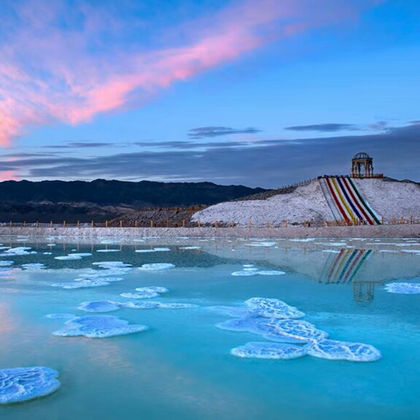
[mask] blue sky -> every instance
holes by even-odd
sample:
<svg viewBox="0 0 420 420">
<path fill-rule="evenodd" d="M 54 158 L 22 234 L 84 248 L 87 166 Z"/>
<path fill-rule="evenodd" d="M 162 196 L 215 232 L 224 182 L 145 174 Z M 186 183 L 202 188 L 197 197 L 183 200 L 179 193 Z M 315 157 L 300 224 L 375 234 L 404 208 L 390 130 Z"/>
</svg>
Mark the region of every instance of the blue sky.
<svg viewBox="0 0 420 420">
<path fill-rule="evenodd" d="M 0 137 L 2 143 L 0 169 L 3 179 L 89 179 L 100 178 L 207 181 L 275 187 L 326 173 L 348 173 L 352 155 L 363 150 L 373 155 L 378 170 L 392 177 L 420 180 L 420 169 L 418 164 L 420 128 L 418 106 L 420 79 L 420 2 L 412 0 L 366 1 L 361 0 L 237 1 L 159 1 L 139 2 L 57 1 L 53 10 L 44 2 L 6 0 L 0 11 L 4 24 L 0 32 L 0 51 L 6 59 L 0 69 Z M 260 11 L 263 2 L 267 13 Z"/>
</svg>

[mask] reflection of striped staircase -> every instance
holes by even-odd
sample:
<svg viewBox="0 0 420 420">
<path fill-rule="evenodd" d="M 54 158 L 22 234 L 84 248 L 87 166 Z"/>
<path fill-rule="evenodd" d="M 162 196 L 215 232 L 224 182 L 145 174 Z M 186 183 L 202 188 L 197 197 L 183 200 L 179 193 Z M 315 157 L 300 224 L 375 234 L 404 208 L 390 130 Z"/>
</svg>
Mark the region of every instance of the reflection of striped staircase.
<svg viewBox="0 0 420 420">
<path fill-rule="evenodd" d="M 336 221 L 340 221 L 344 219 L 347 224 L 358 224 L 362 223 L 372 225 L 381 224 L 379 217 L 363 197 L 350 177 L 346 176 L 334 177 L 328 177 L 326 176 L 319 179 L 322 190 Z"/>
<path fill-rule="evenodd" d="M 323 273 L 320 280 L 325 283 L 350 283 L 355 277 L 367 259 L 371 256 L 372 250 L 348 249 L 341 249 L 340 253 L 334 257 L 331 255 L 327 262 Z"/>
</svg>

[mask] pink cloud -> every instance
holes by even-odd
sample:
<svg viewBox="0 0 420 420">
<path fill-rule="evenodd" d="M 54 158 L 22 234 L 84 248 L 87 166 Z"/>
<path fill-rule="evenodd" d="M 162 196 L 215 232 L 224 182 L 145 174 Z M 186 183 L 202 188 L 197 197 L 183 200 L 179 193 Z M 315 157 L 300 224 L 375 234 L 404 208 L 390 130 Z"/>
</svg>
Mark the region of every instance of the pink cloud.
<svg viewBox="0 0 420 420">
<path fill-rule="evenodd" d="M 187 80 L 202 72 L 236 59 L 268 42 L 294 36 L 316 27 L 355 18 L 364 7 L 374 4 L 377 0 L 254 0 L 236 2 L 215 14 L 184 25 L 177 30 L 185 35 L 181 45 L 174 35 L 173 46 L 143 50 L 141 45 L 131 45 L 127 52 L 118 44 L 108 40 L 109 45 L 102 39 L 105 29 L 103 22 L 114 32 L 123 30 L 124 25 L 104 9 L 95 12 L 86 2 L 70 9 L 64 0 L 55 2 L 53 8 L 51 2 L 29 0 L 15 10 L 19 17 L 19 23 L 5 44 L 0 45 L 0 55 L 3 59 L 0 65 L 0 145 L 9 146 L 12 139 L 24 134 L 29 128 L 59 122 L 77 124 L 90 121 L 98 114 L 143 104 L 153 95 L 179 81 Z M 75 29 L 68 21 L 66 25 L 57 25 L 58 20 L 73 18 L 83 20 L 84 24 Z"/>
</svg>

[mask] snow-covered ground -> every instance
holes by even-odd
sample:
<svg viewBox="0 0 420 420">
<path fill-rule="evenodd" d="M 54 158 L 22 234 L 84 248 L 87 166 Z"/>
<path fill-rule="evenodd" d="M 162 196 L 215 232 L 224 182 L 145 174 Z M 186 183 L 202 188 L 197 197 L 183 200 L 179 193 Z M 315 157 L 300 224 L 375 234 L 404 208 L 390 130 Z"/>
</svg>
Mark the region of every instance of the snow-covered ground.
<svg viewBox="0 0 420 420">
<path fill-rule="evenodd" d="M 195 214 L 191 220 L 204 224 L 217 222 L 227 224 L 235 223 L 240 226 L 248 226 L 249 222 L 254 226 L 264 226 L 269 222 L 271 226 L 283 226 L 287 220 L 289 224 L 311 221 L 320 224 L 324 221 L 333 221 L 334 217 L 325 199 L 318 179 L 298 188 L 290 194 L 280 194 L 265 200 L 258 200 L 227 202 L 211 206 Z M 404 217 L 408 219 L 412 216 L 420 219 L 420 185 L 408 182 L 396 182 L 379 179 L 364 179 L 355 181 L 360 192 L 380 217 L 384 217 L 386 222 L 390 222 L 392 217 L 399 218 Z"/>
</svg>

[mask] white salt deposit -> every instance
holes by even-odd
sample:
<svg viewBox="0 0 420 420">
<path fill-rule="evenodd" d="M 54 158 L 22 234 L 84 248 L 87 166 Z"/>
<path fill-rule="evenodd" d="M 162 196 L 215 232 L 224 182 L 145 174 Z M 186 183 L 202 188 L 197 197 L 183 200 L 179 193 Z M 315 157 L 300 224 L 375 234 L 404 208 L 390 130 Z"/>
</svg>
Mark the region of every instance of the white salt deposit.
<svg viewBox="0 0 420 420">
<path fill-rule="evenodd" d="M 119 252 L 122 250 L 118 249 L 100 249 L 96 250 L 96 252 L 103 253 L 110 253 Z"/>
<path fill-rule="evenodd" d="M 356 362 L 369 362 L 378 360 L 382 357 L 380 352 L 374 347 L 370 345 L 361 343 L 355 343 L 331 340 L 326 340 L 312 343 L 308 350 L 308 354 L 315 357 L 333 360 L 344 360 Z"/>
<path fill-rule="evenodd" d="M 58 378 L 58 372 L 52 369 L 45 367 L 20 367 L 22 368 L 4 369 L 0 370 L 0 404 L 6 404 L 26 401 L 45 396 L 52 393 L 58 389 L 60 385 Z"/>
<path fill-rule="evenodd" d="M 0 261 L 0 267 L 6 267 L 10 266 L 14 264 L 14 261 L 6 260 L 2 260 L 4 261 Z"/>
<path fill-rule="evenodd" d="M 294 359 L 305 356 L 307 353 L 306 347 L 291 344 L 267 342 L 250 342 L 246 344 L 232 349 L 231 354 L 237 357 L 246 358 L 269 359 L 280 359 L 287 360 Z"/>
<path fill-rule="evenodd" d="M 42 263 L 28 263 L 26 264 L 22 264 L 21 267 L 25 270 L 32 271 L 41 270 L 46 268 L 44 264 Z"/>
<path fill-rule="evenodd" d="M 84 302 L 79 305 L 78 309 L 88 312 L 95 312 L 102 313 L 115 311 L 119 309 L 119 305 L 109 301 L 91 301 L 89 302 Z"/>
<path fill-rule="evenodd" d="M 385 291 L 386 289 L 389 293 L 400 294 L 420 294 L 420 283 L 397 282 L 396 282 L 392 283 L 389 283 L 385 285 Z"/>
<path fill-rule="evenodd" d="M 71 337 L 82 336 L 90 338 L 106 338 L 115 336 L 131 334 L 144 331 L 148 329 L 147 326 L 136 324 L 131 324 L 127 321 L 114 316 L 106 315 L 94 315 L 88 316 L 74 318 L 67 321 L 63 329 L 53 332 L 53 335 L 58 336 Z"/>
<path fill-rule="evenodd" d="M 176 266 L 175 265 L 170 263 L 151 263 L 147 264 L 143 264 L 139 269 L 145 271 L 163 271 L 167 270 L 172 269 Z"/>
</svg>

